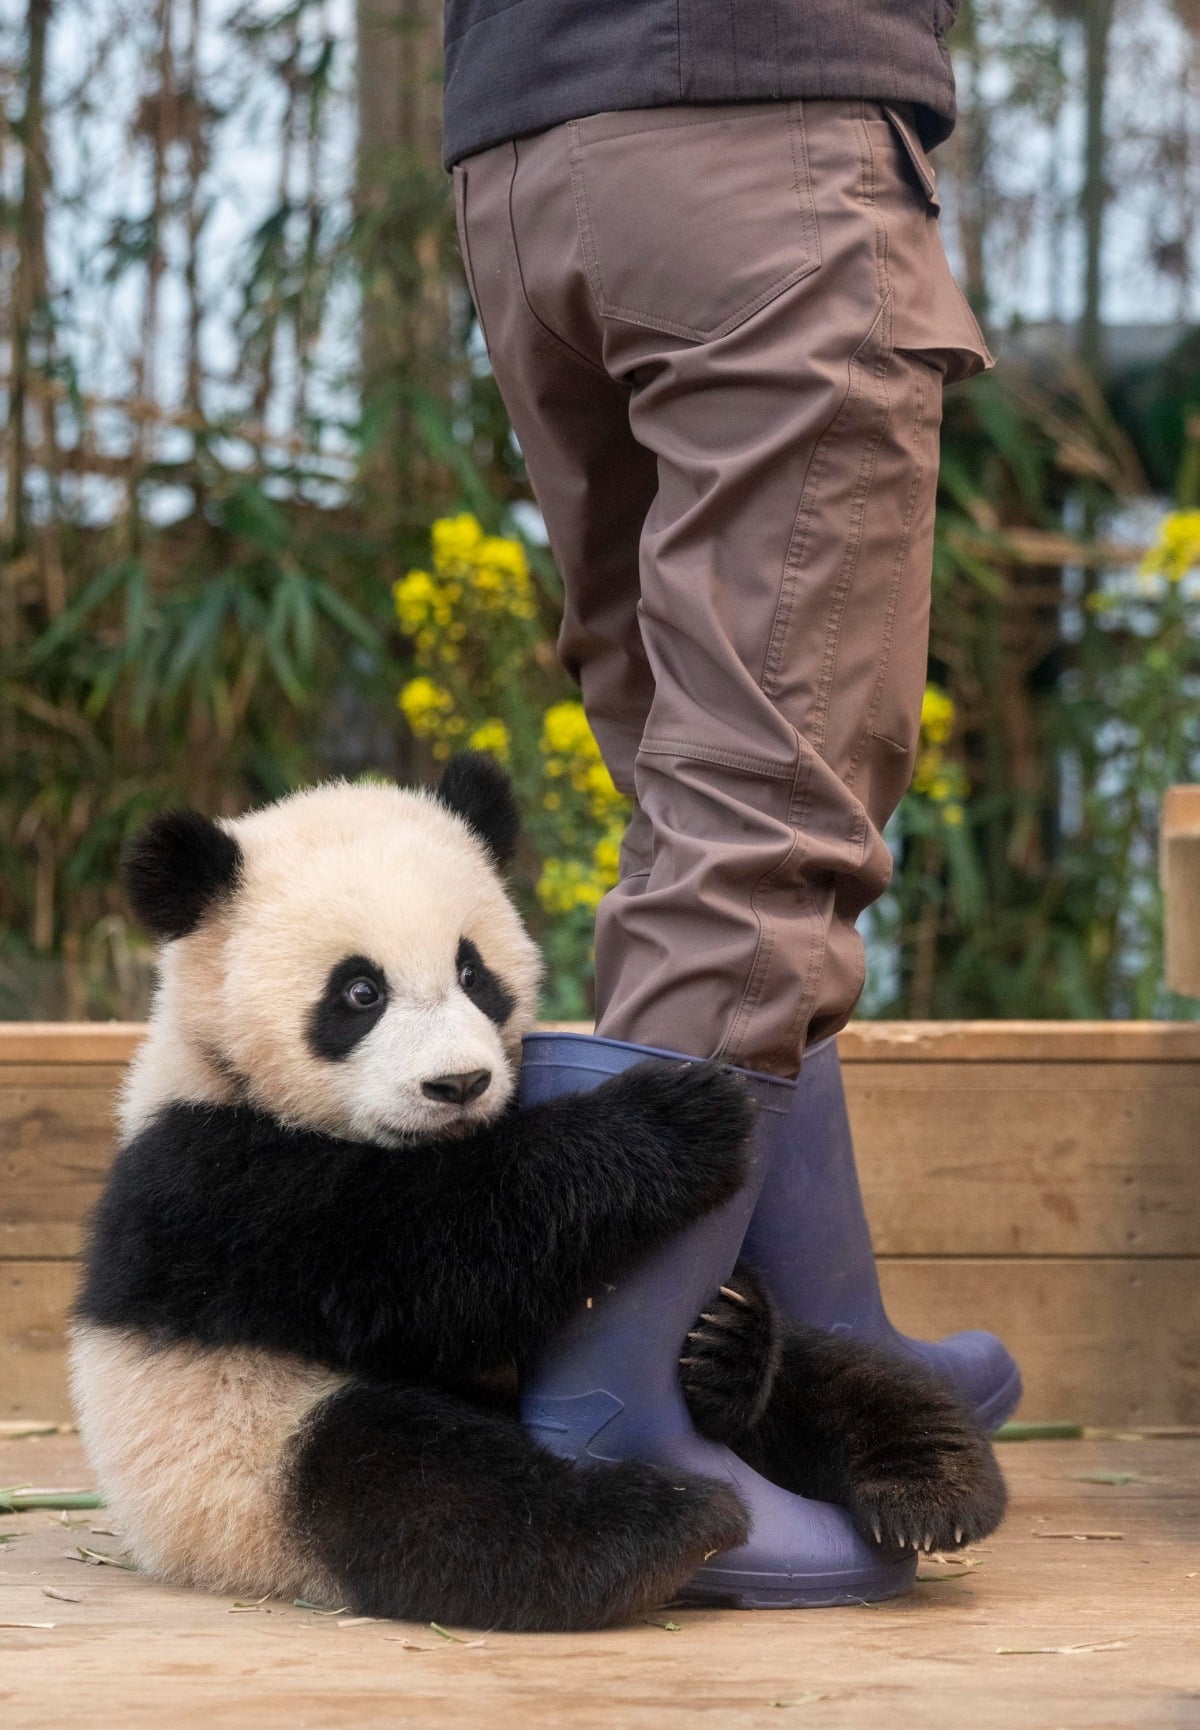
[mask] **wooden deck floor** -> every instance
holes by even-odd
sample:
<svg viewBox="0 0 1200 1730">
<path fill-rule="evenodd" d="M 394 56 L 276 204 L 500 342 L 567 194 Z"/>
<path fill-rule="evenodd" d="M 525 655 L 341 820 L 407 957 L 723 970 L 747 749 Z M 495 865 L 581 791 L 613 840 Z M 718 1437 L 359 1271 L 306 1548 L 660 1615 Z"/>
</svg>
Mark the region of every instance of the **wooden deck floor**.
<svg viewBox="0 0 1200 1730">
<path fill-rule="evenodd" d="M 78 1516 L 74 1528 L 43 1512 L 0 1518 L 0 1532 L 21 1534 L 0 1547 L 0 1722 L 9 1730 L 138 1730 L 335 1730 L 348 1725 L 430 1730 L 479 1725 L 500 1730 L 670 1730 L 709 1725 L 731 1730 L 794 1724 L 808 1730 L 1150 1730 L 1200 1727 L 1200 1440 L 1194 1439 L 1012 1443 L 1001 1451 L 1015 1496 L 1007 1526 L 964 1567 L 930 1562 L 911 1597 L 880 1609 L 778 1613 L 676 1612 L 650 1624 L 585 1636 L 488 1636 L 479 1644 L 454 1643 L 423 1626 L 347 1621 L 278 1603 L 235 1612 L 229 1600 L 162 1588 L 119 1569 L 66 1558 L 79 1544 L 119 1556 L 121 1539 L 104 1532 L 104 1514 Z M 74 1437 L 0 1442 L 0 1483 L 83 1484 L 87 1479 Z M 51 1628 L 13 1628 L 15 1622 L 53 1623 Z"/>
</svg>

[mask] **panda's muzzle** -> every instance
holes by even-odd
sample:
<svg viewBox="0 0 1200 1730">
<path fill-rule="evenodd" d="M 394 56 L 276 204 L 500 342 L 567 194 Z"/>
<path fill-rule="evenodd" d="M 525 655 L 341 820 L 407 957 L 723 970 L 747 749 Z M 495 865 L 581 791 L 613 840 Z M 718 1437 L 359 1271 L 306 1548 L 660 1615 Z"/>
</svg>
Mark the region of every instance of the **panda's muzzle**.
<svg viewBox="0 0 1200 1730">
<path fill-rule="evenodd" d="M 423 1082 L 421 1090 L 426 1097 L 448 1105 L 460 1107 L 479 1097 L 487 1090 L 492 1078 L 492 1072 L 486 1068 L 472 1071 L 446 1074 Z"/>
</svg>

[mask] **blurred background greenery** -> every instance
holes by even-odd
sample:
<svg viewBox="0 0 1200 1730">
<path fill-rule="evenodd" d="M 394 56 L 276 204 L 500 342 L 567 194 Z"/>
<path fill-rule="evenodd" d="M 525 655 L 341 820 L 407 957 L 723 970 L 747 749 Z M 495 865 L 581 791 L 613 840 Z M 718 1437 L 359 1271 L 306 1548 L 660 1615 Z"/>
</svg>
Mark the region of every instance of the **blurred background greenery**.
<svg viewBox="0 0 1200 1730">
<path fill-rule="evenodd" d="M 588 1014 L 592 912 L 614 873 L 623 811 L 553 650 L 559 587 L 465 292 L 440 150 L 440 2 L 417 0 L 0 0 L 0 406 L 4 443 L 0 589 L 0 1018 L 131 1017 L 145 1011 L 150 956 L 126 915 L 115 874 L 122 845 L 150 811 L 184 800 L 226 814 L 324 776 L 382 773 L 427 780 L 452 746 L 469 741 L 510 763 L 528 816 L 518 888 L 549 958 L 549 1013 Z M 939 157 L 949 250 L 1002 363 L 947 399 L 930 670 L 920 766 L 892 832 L 895 883 L 867 921 L 872 970 L 864 1011 L 870 1015 L 1072 1017 L 1195 1014 L 1163 991 L 1155 840 L 1162 789 L 1200 776 L 1200 376 L 1195 205 L 1200 196 L 1195 0 L 970 0 L 953 34 L 963 118 Z"/>
</svg>

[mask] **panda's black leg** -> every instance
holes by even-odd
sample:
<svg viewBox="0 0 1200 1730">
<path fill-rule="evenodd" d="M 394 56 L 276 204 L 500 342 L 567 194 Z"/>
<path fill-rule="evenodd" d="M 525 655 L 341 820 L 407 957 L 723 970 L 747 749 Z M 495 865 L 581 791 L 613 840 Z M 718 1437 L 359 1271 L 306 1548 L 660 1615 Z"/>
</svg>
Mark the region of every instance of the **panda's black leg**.
<svg viewBox="0 0 1200 1730">
<path fill-rule="evenodd" d="M 777 1365 L 765 1411 L 750 1422 L 742 1385 L 753 1386 L 761 1370 L 769 1319 L 750 1319 L 757 1302 L 753 1288 L 736 1269 L 730 1283 L 751 1299 L 737 1310 L 724 1298 L 725 1329 L 709 1327 L 690 1341 L 680 1376 L 698 1427 L 727 1441 L 758 1471 L 794 1493 L 846 1505 L 862 1534 L 895 1547 L 951 1549 L 990 1534 L 1003 1516 L 1007 1496 L 995 1455 L 968 1412 L 921 1364 L 910 1364 L 875 1347 L 778 1320 Z M 723 1417 L 718 1410 L 722 1390 L 735 1392 L 730 1412 Z M 738 1363 L 739 1352 L 749 1354 L 749 1366 Z"/>
<path fill-rule="evenodd" d="M 670 1599 L 710 1553 L 744 1543 L 749 1522 L 729 1485 L 631 1462 L 577 1468 L 538 1449 L 513 1418 L 474 1407 L 454 1394 L 430 1387 L 350 1384 L 317 1407 L 294 1444 L 288 1491 L 290 1520 L 299 1540 L 337 1585 L 341 1600 L 362 1614 L 518 1630 L 584 1629 L 631 1619 Z"/>
</svg>

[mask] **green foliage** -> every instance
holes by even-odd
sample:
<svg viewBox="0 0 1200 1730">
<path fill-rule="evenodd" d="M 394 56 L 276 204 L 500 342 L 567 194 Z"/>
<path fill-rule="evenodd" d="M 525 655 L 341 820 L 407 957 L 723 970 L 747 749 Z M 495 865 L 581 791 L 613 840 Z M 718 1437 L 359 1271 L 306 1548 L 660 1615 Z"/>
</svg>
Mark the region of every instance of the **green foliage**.
<svg viewBox="0 0 1200 1730">
<path fill-rule="evenodd" d="M 0 790 L 0 1016 L 130 1015 L 145 1006 L 145 948 L 128 928 L 116 877 L 121 849 L 149 812 L 177 802 L 228 812 L 307 780 L 321 763 L 316 735 L 348 676 L 368 688 L 380 682 L 385 608 L 370 560 L 353 560 L 354 541 L 317 513 L 284 508 L 244 474 L 209 478 L 205 509 L 170 531 L 143 530 L 135 552 L 117 534 L 74 531 L 67 546 L 74 582 L 70 602 L 53 617 L 33 576 L 16 590 L 15 627 L 0 650 L 0 724 L 5 770 Z"/>
<path fill-rule="evenodd" d="M 594 907 L 616 874 L 623 805 L 552 650 L 560 593 L 549 555 L 514 539 L 514 506 L 529 501 L 527 478 L 469 312 L 436 139 L 436 30 L 405 9 L 404 101 L 373 109 L 403 118 L 384 148 L 360 125 L 357 161 L 344 148 L 359 121 L 342 38 L 324 0 L 285 0 L 230 16 L 216 57 L 202 58 L 171 8 L 136 4 L 107 24 L 79 0 L 63 0 L 53 28 L 76 41 L 52 78 L 28 39 L 1 94 L 12 148 L 0 295 L 11 314 L 6 515 L 0 535 L 0 1017 L 139 1015 L 147 1004 L 149 950 L 129 927 L 116 877 L 121 848 L 147 814 L 176 802 L 229 813 L 332 772 L 431 776 L 450 747 L 470 741 L 510 763 L 528 820 L 517 890 L 547 954 L 551 1015 L 588 1014 Z M 949 397 L 935 560 L 931 676 L 918 774 L 895 823 L 896 881 L 872 921 L 872 1012 L 953 1017 L 1189 1013 L 1161 995 L 1156 833 L 1160 794 L 1172 781 L 1200 779 L 1200 634 L 1186 514 L 1138 578 L 1099 544 L 1121 501 L 1154 487 L 1190 513 L 1200 501 L 1195 332 L 1161 365 L 1120 379 L 1113 414 L 1090 381 L 1062 367 L 1051 384 L 1005 367 Z M 967 257 L 1007 250 L 1018 206 L 999 198 L 987 127 L 1054 123 L 1069 68 L 1056 13 L 1029 30 L 992 5 L 967 11 L 962 149 L 952 166 Z M 219 169 L 261 149 L 273 187 L 236 252 L 213 271 Z M 82 324 L 105 316 L 130 353 L 99 369 Z M 112 196 L 111 162 L 127 163 L 127 188 Z"/>
<path fill-rule="evenodd" d="M 1068 377 L 1054 395 L 1002 374 L 989 376 L 950 400 L 935 578 L 932 665 L 954 701 L 953 731 L 940 748 L 956 788 L 954 800 L 934 798 L 921 766 L 889 836 L 899 860 L 894 883 L 871 925 L 876 948 L 896 961 L 887 984 L 869 996 L 870 1013 L 944 1017 L 1094 1018 L 1193 1014 L 1196 1008 L 1166 997 L 1161 982 L 1161 901 L 1157 876 L 1157 830 L 1162 794 L 1173 783 L 1200 779 L 1200 595 L 1195 585 L 1200 549 L 1194 514 L 1165 518 L 1158 544 L 1136 574 L 1105 569 L 1102 548 L 1086 535 L 1065 536 L 1054 527 L 1074 511 L 1101 525 L 1132 482 L 1129 452 L 1094 391 Z"/>
<path fill-rule="evenodd" d="M 465 513 L 433 523 L 429 567 L 410 570 L 393 588 L 397 615 L 417 669 L 398 694 L 398 705 L 416 736 L 428 742 L 436 762 L 464 746 L 489 752 L 507 765 L 526 816 L 524 840 L 514 879 L 524 914 L 542 941 L 548 964 L 543 1009 L 553 1019 L 578 1019 L 591 1014 L 592 930 L 595 911 L 605 891 L 617 881 L 620 840 L 629 807 L 612 782 L 582 709 L 552 651 L 557 608 L 534 580 L 523 544 L 511 537 L 485 535 L 476 517 Z"/>
</svg>

